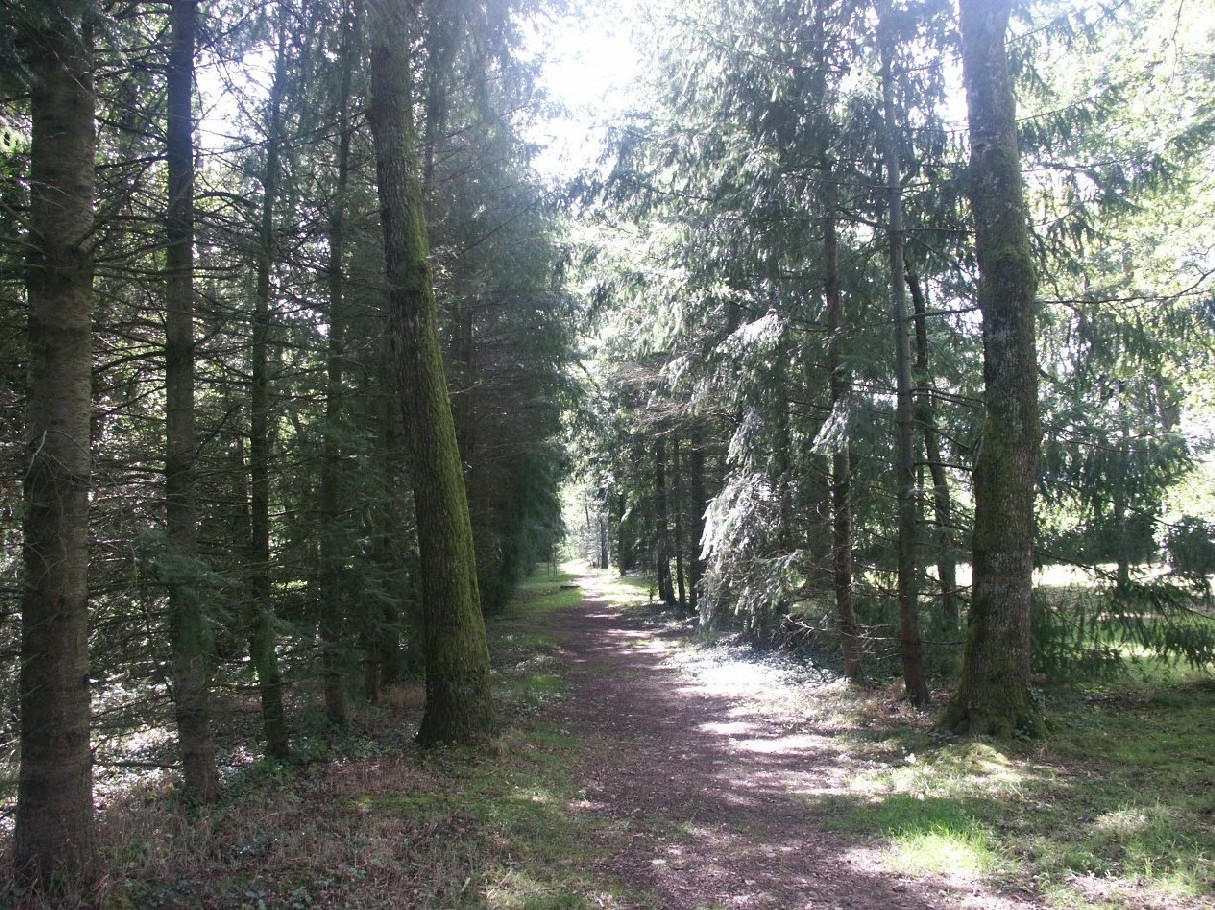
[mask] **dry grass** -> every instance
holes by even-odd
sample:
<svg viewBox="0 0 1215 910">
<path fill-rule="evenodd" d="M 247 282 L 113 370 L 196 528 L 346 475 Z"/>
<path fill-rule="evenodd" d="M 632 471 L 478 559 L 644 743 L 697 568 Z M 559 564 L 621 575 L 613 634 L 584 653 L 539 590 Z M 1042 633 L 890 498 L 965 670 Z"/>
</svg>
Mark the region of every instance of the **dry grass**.
<svg viewBox="0 0 1215 910">
<path fill-rule="evenodd" d="M 576 894 L 596 895 L 595 906 L 615 906 L 615 884 L 586 878 L 571 861 L 581 828 L 593 823 L 572 808 L 579 798 L 570 770 L 579 745 L 539 722 L 539 709 L 561 695 L 555 646 L 543 631 L 547 614 L 581 597 L 564 578 L 545 578 L 525 587 L 518 605 L 497 622 L 496 694 L 507 726 L 488 754 L 417 750 L 411 743 L 425 695 L 421 683 L 404 683 L 386 692 L 379 705 L 362 707 L 349 734 L 335 735 L 314 724 L 295 738 L 302 762 L 280 766 L 234 748 L 220 805 L 192 807 L 175 787 L 173 775 L 159 774 L 125 786 L 100 801 L 98 829 L 103 879 L 92 894 L 62 893 L 49 898 L 17 893 L 8 870 L 0 866 L 0 909 L 55 910 L 89 906 L 103 910 L 279 910 L 413 908 L 530 908 L 591 906 Z M 256 705 L 224 705 L 243 734 L 256 729 Z M 9 855 L 7 838 L 0 835 L 0 852 Z"/>
</svg>

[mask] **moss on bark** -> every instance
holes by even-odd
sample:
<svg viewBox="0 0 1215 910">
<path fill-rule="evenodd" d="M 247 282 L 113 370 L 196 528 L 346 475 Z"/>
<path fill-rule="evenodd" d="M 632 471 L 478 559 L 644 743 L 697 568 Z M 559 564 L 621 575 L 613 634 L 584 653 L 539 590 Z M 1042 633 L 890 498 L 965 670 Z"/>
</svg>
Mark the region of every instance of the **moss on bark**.
<svg viewBox="0 0 1215 910">
<path fill-rule="evenodd" d="M 973 589 L 961 682 L 941 722 L 953 732 L 1003 736 L 1044 734 L 1047 726 L 1030 692 L 1030 618 L 1033 562 L 1034 502 L 1038 452 L 1041 436 L 1038 409 L 1035 315 L 1036 285 L 1021 178 L 1014 91 L 1004 45 L 1012 0 L 960 0 L 960 28 L 971 133 L 971 197 L 980 274 L 978 297 L 983 318 L 985 409 L 982 439 L 974 470 L 975 524 L 973 539 Z"/>
<path fill-rule="evenodd" d="M 488 649 L 479 600 L 474 547 L 463 472 L 441 356 L 413 110 L 407 8 L 404 0 L 376 0 L 373 7 L 370 122 L 374 139 L 388 282 L 390 335 L 407 430 L 419 536 L 420 575 L 427 698 L 418 737 L 421 744 L 485 742 L 494 730 Z"/>
</svg>

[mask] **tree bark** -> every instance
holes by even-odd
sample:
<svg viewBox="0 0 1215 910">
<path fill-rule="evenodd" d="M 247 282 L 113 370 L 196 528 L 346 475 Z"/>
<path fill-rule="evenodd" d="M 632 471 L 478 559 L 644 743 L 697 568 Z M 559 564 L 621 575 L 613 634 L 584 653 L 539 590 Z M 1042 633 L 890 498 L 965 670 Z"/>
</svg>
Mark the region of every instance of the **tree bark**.
<svg viewBox="0 0 1215 910">
<path fill-rule="evenodd" d="M 168 103 L 167 156 L 168 178 L 166 300 L 166 521 L 169 544 L 178 567 L 168 585 L 170 636 L 173 658 L 174 704 L 185 784 L 195 799 L 205 803 L 214 802 L 220 794 L 211 724 L 210 690 L 213 668 L 213 644 L 198 582 L 198 527 L 195 491 L 196 451 L 194 327 L 194 184 L 193 101 L 198 0 L 173 0 L 171 11 L 171 42 L 167 85 Z"/>
<path fill-rule="evenodd" d="M 474 551 L 463 473 L 442 363 L 414 123 L 407 0 L 374 0 L 376 15 L 372 31 L 370 120 L 375 148 L 389 292 L 390 337 L 394 346 L 397 377 L 407 418 L 411 468 L 417 510 L 427 701 L 417 738 L 423 744 L 485 742 L 495 727 L 486 636 L 479 602 Z"/>
<path fill-rule="evenodd" d="M 324 698 L 327 719 L 341 728 L 349 723 L 344 660 L 344 634 L 350 605 L 342 581 L 345 536 L 341 527 L 340 465 L 341 451 L 339 426 L 342 414 L 345 347 L 345 225 L 353 126 L 350 114 L 351 81 L 361 26 L 354 0 L 349 1 L 343 14 L 343 42 L 341 50 L 337 121 L 340 132 L 337 154 L 337 177 L 329 223 L 329 255 L 326 271 L 329 311 L 325 432 L 319 493 L 320 531 L 320 628 Z"/>
<path fill-rule="evenodd" d="M 898 511 L 897 586 L 900 620 L 900 649 L 906 697 L 917 707 L 923 707 L 929 700 L 924 668 L 918 604 L 918 506 L 914 451 L 914 422 L 911 363 L 904 270 L 904 223 L 901 170 L 889 35 L 881 40 L 884 154 L 887 179 L 889 217 L 888 231 L 891 303 L 894 327 L 896 386 L 896 476 Z"/>
<path fill-rule="evenodd" d="M 272 596 L 269 500 L 271 450 L 269 348 L 271 278 L 275 199 L 281 174 L 281 107 L 286 88 L 286 28 L 280 21 L 279 45 L 276 54 L 275 72 L 270 91 L 265 164 L 252 337 L 249 464 L 250 478 L 250 594 L 252 603 L 251 658 L 258 676 L 268 755 L 281 760 L 289 758 L 289 741 L 282 695 L 281 675 L 276 654 L 276 624 Z"/>
<path fill-rule="evenodd" d="M 975 523 L 973 542 L 973 588 L 961 681 L 940 723 L 948 730 L 979 735 L 1043 734 L 1046 722 L 1030 693 L 1030 628 L 1034 533 L 1034 496 L 1041 431 L 1038 407 L 1035 325 L 1036 281 L 1028 235 L 1020 166 L 1014 91 L 1004 45 L 1012 0 L 960 0 L 960 30 L 970 126 L 971 156 L 970 191 L 980 275 L 978 300 L 983 319 L 985 411 L 981 442 L 974 469 Z"/>
<path fill-rule="evenodd" d="M 96 143 L 94 129 L 95 102 L 87 28 L 83 27 L 78 3 L 46 16 L 62 15 L 62 30 L 46 24 L 27 35 L 26 62 L 35 81 L 31 97 L 30 203 L 26 282 L 29 306 L 29 362 L 24 509 L 24 572 L 20 677 L 21 749 L 13 859 L 15 875 L 24 886 L 46 890 L 62 885 L 90 888 L 95 879 L 95 831 L 92 797 L 87 590 L 90 465 L 92 242 Z"/>
</svg>

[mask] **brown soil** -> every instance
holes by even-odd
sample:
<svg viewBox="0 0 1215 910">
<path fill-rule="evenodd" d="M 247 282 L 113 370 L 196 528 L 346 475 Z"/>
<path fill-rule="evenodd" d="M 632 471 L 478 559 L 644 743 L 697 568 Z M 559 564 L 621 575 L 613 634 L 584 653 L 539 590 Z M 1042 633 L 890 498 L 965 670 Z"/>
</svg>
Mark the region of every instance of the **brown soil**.
<svg viewBox="0 0 1215 910">
<path fill-rule="evenodd" d="M 755 665 L 739 661 L 701 661 L 679 646 L 688 633 L 621 610 L 595 596 L 593 577 L 582 580 L 590 596 L 579 608 L 560 615 L 558 633 L 573 690 L 558 710 L 561 723 L 592 744 L 582 765 L 585 794 L 579 808 L 617 821 L 625 833 L 610 846 L 597 871 L 615 877 L 631 888 L 660 896 L 654 906 L 666 908 L 796 908 L 870 910 L 918 910 L 922 908 L 1037 908 L 1043 906 L 1026 893 L 998 893 L 963 876 L 903 878 L 882 868 L 879 847 L 823 831 L 808 808 L 815 797 L 846 792 L 848 774 L 859 767 L 830 718 L 814 721 L 813 710 L 797 709 L 796 684 L 757 674 Z"/>
</svg>

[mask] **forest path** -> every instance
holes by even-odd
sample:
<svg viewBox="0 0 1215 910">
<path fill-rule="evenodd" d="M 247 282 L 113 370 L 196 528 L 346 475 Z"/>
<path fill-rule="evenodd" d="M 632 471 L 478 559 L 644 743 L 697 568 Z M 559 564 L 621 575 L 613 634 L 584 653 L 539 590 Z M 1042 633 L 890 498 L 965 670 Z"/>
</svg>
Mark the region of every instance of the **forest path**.
<svg viewBox="0 0 1215 910">
<path fill-rule="evenodd" d="M 687 630 L 662 626 L 612 604 L 599 591 L 594 575 L 579 579 L 588 596 L 580 606 L 554 616 L 571 692 L 556 710 L 559 722 L 588 744 L 580 769 L 583 788 L 581 810 L 614 820 L 626 833 L 609 845 L 596 870 L 660 898 L 656 906 L 673 910 L 736 908 L 915 910 L 922 908 L 1041 908 L 1025 894 L 996 893 L 964 876 L 903 878 L 882 868 L 879 848 L 822 830 L 809 809 L 811 800 L 847 795 L 847 777 L 866 763 L 850 753 L 837 719 L 809 717 L 796 680 L 776 678 L 752 662 L 702 658 L 680 646 Z"/>
</svg>

